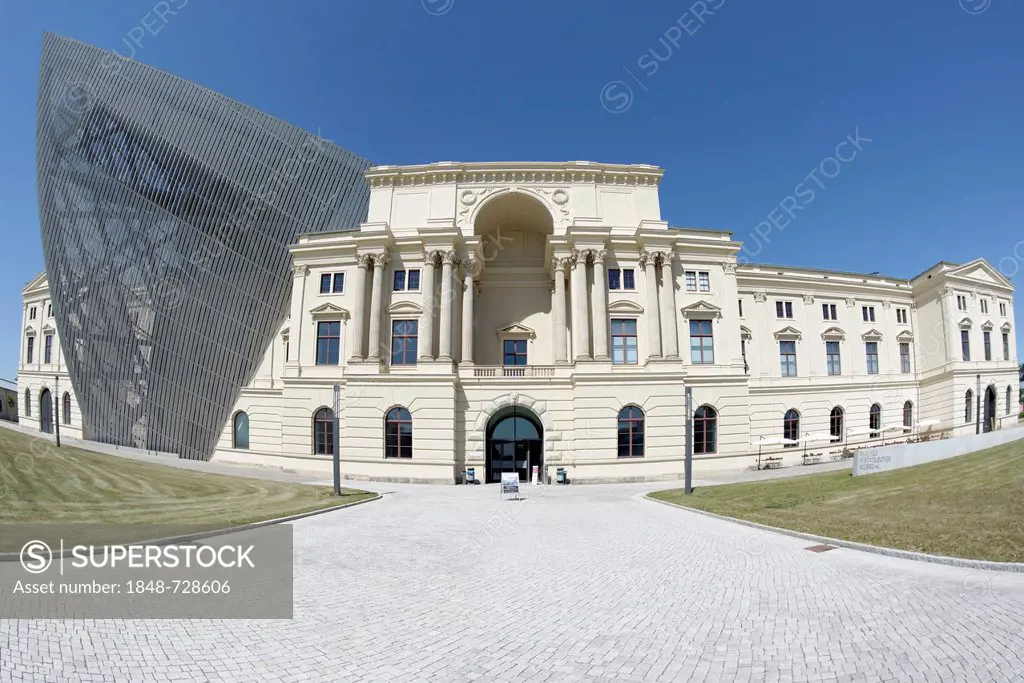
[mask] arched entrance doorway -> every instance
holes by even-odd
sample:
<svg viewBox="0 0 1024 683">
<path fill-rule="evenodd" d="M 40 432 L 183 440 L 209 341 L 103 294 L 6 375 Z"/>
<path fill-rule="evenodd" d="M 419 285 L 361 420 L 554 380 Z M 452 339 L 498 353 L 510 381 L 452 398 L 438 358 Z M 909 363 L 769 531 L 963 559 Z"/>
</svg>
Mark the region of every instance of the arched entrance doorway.
<svg viewBox="0 0 1024 683">
<path fill-rule="evenodd" d="M 539 419 L 531 410 L 513 404 L 496 413 L 489 421 L 486 434 L 485 466 L 487 483 L 500 481 L 502 473 L 516 471 L 521 481 L 529 480 L 531 468 L 535 466 L 541 469 L 543 464 L 543 428 Z"/>
<path fill-rule="evenodd" d="M 44 389 L 40 394 L 39 404 L 40 410 L 40 431 L 46 433 L 53 433 L 53 405 L 51 393 L 48 389 Z"/>
<path fill-rule="evenodd" d="M 990 385 L 985 392 L 983 419 L 983 423 L 982 428 L 985 433 L 993 430 L 995 426 L 996 408 L 996 393 L 994 387 Z"/>
</svg>

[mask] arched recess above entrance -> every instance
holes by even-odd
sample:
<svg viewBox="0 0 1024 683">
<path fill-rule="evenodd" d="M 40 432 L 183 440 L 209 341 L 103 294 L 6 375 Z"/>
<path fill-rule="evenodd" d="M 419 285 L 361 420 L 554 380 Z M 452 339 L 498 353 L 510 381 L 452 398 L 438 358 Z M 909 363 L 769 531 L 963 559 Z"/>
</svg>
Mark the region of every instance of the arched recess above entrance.
<svg viewBox="0 0 1024 683">
<path fill-rule="evenodd" d="M 546 442 L 555 441 L 559 438 L 547 407 L 547 403 L 543 401 L 538 401 L 526 395 L 511 393 L 499 397 L 482 405 L 474 423 L 469 439 L 473 441 L 484 441 L 486 437 L 486 432 L 494 417 L 501 417 L 512 412 L 513 404 L 520 410 L 531 413 L 543 427 L 542 439 Z"/>
<path fill-rule="evenodd" d="M 567 224 L 567 204 L 569 197 L 567 190 L 559 189 L 512 187 L 463 188 L 457 195 L 460 207 L 457 224 L 464 237 L 481 236 L 491 229 L 498 216 L 512 220 L 521 220 L 536 225 L 545 235 L 564 234 Z"/>
</svg>

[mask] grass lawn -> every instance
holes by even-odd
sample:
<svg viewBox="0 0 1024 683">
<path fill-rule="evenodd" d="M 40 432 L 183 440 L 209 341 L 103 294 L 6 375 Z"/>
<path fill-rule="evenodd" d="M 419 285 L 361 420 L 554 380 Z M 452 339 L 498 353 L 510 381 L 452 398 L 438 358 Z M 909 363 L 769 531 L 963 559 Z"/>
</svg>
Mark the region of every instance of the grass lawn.
<svg viewBox="0 0 1024 683">
<path fill-rule="evenodd" d="M 68 447 L 56 448 L 51 442 L 0 427 L 0 524 L 31 523 L 164 524 L 197 524 L 216 529 L 305 512 L 373 497 L 373 493 L 345 488 L 341 498 L 335 497 L 331 488 L 205 473 L 105 455 Z"/>
<path fill-rule="evenodd" d="M 824 473 L 773 481 L 702 487 L 686 498 L 681 489 L 651 493 L 653 498 L 754 522 L 841 539 L 915 551 L 986 560 L 1024 562 L 1024 442 L 1014 442 L 966 456 L 895 471 L 854 478 L 847 472 Z"/>
</svg>

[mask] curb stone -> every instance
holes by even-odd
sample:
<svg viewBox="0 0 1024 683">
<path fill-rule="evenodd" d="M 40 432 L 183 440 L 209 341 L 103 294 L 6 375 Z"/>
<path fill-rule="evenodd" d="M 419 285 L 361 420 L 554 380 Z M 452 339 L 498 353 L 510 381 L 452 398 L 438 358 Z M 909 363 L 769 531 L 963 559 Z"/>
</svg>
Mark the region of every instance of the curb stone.
<svg viewBox="0 0 1024 683">
<path fill-rule="evenodd" d="M 381 499 L 382 495 L 377 492 L 373 497 L 307 512 L 225 528 L 158 539 L 131 541 L 125 545 L 166 545 L 176 543 L 188 542 L 260 528 L 266 526 L 299 520 L 304 518 L 340 510 L 362 504 L 376 501 Z M 0 553 L 0 562 L 20 561 L 20 552 Z M 54 553 L 55 557 L 69 557 L 72 549 L 68 549 L 61 553 Z"/>
<path fill-rule="evenodd" d="M 762 530 L 830 545 L 897 558 L 964 568 L 1009 572 L 1024 573 L 1024 563 L 1016 562 L 1003 562 L 962 558 L 903 550 L 827 537 L 771 526 L 701 510 L 654 498 L 648 493 L 641 496 L 647 500 L 685 511 Z"/>
</svg>

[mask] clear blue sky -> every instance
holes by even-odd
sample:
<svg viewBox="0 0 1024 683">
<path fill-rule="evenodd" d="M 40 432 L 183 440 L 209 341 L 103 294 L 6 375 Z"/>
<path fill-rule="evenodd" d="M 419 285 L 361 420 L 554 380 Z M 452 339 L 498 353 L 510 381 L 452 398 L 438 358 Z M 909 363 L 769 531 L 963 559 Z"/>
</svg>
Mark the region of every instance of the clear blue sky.
<svg viewBox="0 0 1024 683">
<path fill-rule="evenodd" d="M 939 260 L 962 262 L 982 255 L 1011 276 L 1024 267 L 1023 230 L 1024 84 L 1024 3 L 1017 0 L 860 0 L 856 2 L 712 0 L 690 12 L 690 1 L 598 2 L 591 0 L 330 0 L 291 2 L 256 0 L 167 0 L 179 13 L 156 19 L 153 0 L 34 0 L 5 3 L 0 18 L 0 224 L 4 237 L 4 266 L 0 271 L 0 377 L 15 378 L 18 351 L 22 286 L 43 269 L 35 184 L 35 109 L 39 51 L 43 31 L 53 31 L 126 54 L 128 37 L 150 28 L 135 49 L 138 60 L 182 76 L 333 140 L 377 163 L 404 164 L 446 160 L 587 160 L 660 164 L 667 172 L 661 190 L 663 215 L 671 224 L 728 229 L 757 248 L 748 235 L 803 181 L 817 194 L 752 260 L 910 277 Z M 804 180 L 856 128 L 871 142 L 832 179 Z M 624 85 L 631 86 L 634 98 L 625 112 L 609 113 L 627 103 Z"/>
</svg>

